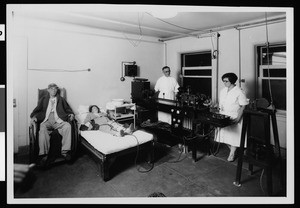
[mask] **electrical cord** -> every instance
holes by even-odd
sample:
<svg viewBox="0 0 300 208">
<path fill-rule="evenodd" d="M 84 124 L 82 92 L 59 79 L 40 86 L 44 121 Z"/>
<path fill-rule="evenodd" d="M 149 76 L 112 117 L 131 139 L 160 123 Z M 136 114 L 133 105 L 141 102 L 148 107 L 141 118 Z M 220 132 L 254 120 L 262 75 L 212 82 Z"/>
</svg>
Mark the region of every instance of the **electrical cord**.
<svg viewBox="0 0 300 208">
<path fill-rule="evenodd" d="M 203 134 L 196 134 L 196 136 L 205 137 L 206 137 L 212 133 L 215 128 L 213 127 L 212 127 L 207 134 L 201 135 Z"/>
<path fill-rule="evenodd" d="M 185 147 L 182 147 L 181 149 L 180 147 L 180 151 L 179 155 L 176 160 L 167 161 L 167 163 L 177 163 L 182 161 L 187 158 L 187 155 L 185 155 L 182 159 L 181 156 L 183 153 L 183 149 Z"/>
<path fill-rule="evenodd" d="M 170 128 L 171 126 L 170 124 L 163 122 L 157 121 L 159 122 L 150 123 L 149 121 L 145 121 L 139 125 L 142 127 L 157 128 L 167 131 L 171 132 Z M 186 145 L 186 141 L 189 141 L 197 138 L 198 137 L 206 137 L 210 135 L 215 129 L 215 127 L 212 127 L 209 131 L 208 133 L 204 134 L 195 134 L 195 136 L 191 137 L 184 136 L 182 138 L 181 136 L 183 143 L 184 148 Z M 180 148 L 180 152 L 178 157 L 176 160 L 172 161 L 168 161 L 168 163 L 175 163 L 180 162 L 187 158 L 187 155 L 184 156 L 186 157 L 181 158 L 183 152 L 183 148 Z M 173 135 L 176 137 L 179 135 Z"/>
<path fill-rule="evenodd" d="M 180 148 L 180 153 L 177 159 L 178 160 L 173 161 L 169 161 L 169 163 L 173 163 L 180 162 L 187 158 L 187 155 L 185 155 L 185 157 L 181 159 L 180 158 L 186 145 L 186 141 L 190 141 L 197 138 L 198 137 L 202 137 L 204 138 L 211 134 L 215 128 L 213 126 L 213 129 L 212 127 L 208 133 L 203 135 L 201 134 L 194 134 L 196 135 L 192 137 L 188 137 L 184 136 L 182 137 L 183 143 L 183 148 Z"/>
<path fill-rule="evenodd" d="M 268 84 L 270 96 L 270 104 L 273 108 L 273 99 L 271 87 L 270 73 L 270 69 L 269 67 L 270 63 L 269 56 L 269 48 L 268 33 L 267 12 L 265 13 L 266 25 L 266 39 L 267 43 L 265 44 L 267 44 L 266 48 L 267 52 L 267 64 L 268 80 Z"/>
<path fill-rule="evenodd" d="M 263 190 L 263 192 L 265 196 L 265 191 L 264 191 L 262 183 L 262 179 L 264 172 L 265 169 L 263 169 L 260 177 L 260 185 L 262 192 Z"/>
<path fill-rule="evenodd" d="M 136 136 L 132 134 L 128 134 L 126 135 L 131 136 L 135 138 L 137 142 L 137 151 L 134 162 L 135 164 L 136 169 L 140 172 L 143 173 L 145 173 L 151 171 L 154 167 L 154 162 L 151 162 L 151 166 L 150 169 L 144 171 L 139 168 L 138 169 L 137 162 L 137 161 L 139 153 L 139 145 L 140 145 Z"/>
<path fill-rule="evenodd" d="M 212 47 L 212 51 L 213 51 L 212 55 L 212 59 L 216 59 L 218 54 L 218 50 L 215 50 L 214 44 L 213 41 L 212 35 L 210 36 Z M 212 32 L 213 31 L 210 31 L 210 35 Z"/>
<path fill-rule="evenodd" d="M 180 162 L 187 158 L 187 154 L 181 159 L 180 159 L 186 145 L 185 142 L 185 137 L 182 137 L 183 141 L 183 145 L 182 148 L 179 148 L 180 152 L 179 151 L 179 155 L 177 159 L 173 161 L 167 161 L 167 163 L 175 163 Z"/>
<path fill-rule="evenodd" d="M 123 32 L 124 37 L 135 47 L 137 47 L 140 43 L 143 37 L 141 26 L 141 22 L 140 13 L 138 13 L 138 21 L 139 35 L 139 39 L 136 41 L 134 41 L 128 38 L 126 34 Z M 142 16 L 143 18 L 143 15 Z"/>
<path fill-rule="evenodd" d="M 99 129 L 100 131 L 100 127 L 103 126 L 108 126 L 111 128 L 109 129 L 117 132 L 116 128 L 115 130 L 114 127 L 112 125 L 113 123 L 117 123 L 117 122 L 113 120 L 111 124 L 101 124 L 99 125 Z"/>
<path fill-rule="evenodd" d="M 159 20 L 160 21 L 161 21 L 165 23 L 176 27 L 179 28 L 187 30 L 196 32 L 199 31 L 199 30 L 187 28 L 174 24 L 161 19 L 161 18 L 156 17 L 151 14 L 152 13 L 147 12 L 145 13 Z"/>
<path fill-rule="evenodd" d="M 91 70 L 90 68 L 86 69 L 79 70 L 63 69 L 39 69 L 29 68 L 28 70 L 38 71 L 51 72 L 78 72 L 91 71 Z"/>
<path fill-rule="evenodd" d="M 202 138 L 208 137 L 214 130 L 215 132 L 216 127 L 212 127 L 207 134 L 201 135 L 203 134 L 197 134 L 193 137 L 186 137 L 186 139 L 187 141 L 192 140 L 198 137 L 204 137 Z M 214 153 L 211 149 L 209 150 L 212 155 L 216 156 L 217 152 L 218 154 L 219 148 L 220 143 L 218 143 L 217 151 L 215 152 Z M 212 148 L 213 149 L 214 149 L 215 143 L 214 144 Z"/>
<path fill-rule="evenodd" d="M 169 123 L 163 122 L 157 121 L 159 122 L 150 123 L 149 121 L 145 121 L 139 125 L 142 127 L 155 128 L 170 132 L 171 132 L 171 125 Z M 184 149 L 180 148 L 180 152 L 178 158 L 176 160 L 172 161 L 168 161 L 168 163 L 175 163 L 183 161 L 188 156 L 185 156 L 185 157 L 181 159 L 181 156 L 183 152 L 183 150 Z M 184 147 L 185 145 L 185 140 L 183 139 Z M 172 135 L 176 137 L 178 135 Z"/>
<path fill-rule="evenodd" d="M 219 153 L 220 142 L 220 138 L 219 136 L 219 141 L 217 141 L 218 145 L 217 143 L 217 147 L 216 151 L 212 151 L 216 148 L 215 147 L 216 142 L 214 142 L 212 149 L 213 150 L 210 150 L 212 155 L 215 156 Z M 215 139 L 217 137 L 219 129 L 217 128 L 215 128 Z"/>
<path fill-rule="evenodd" d="M 151 171 L 154 167 L 154 162 L 151 162 L 151 166 L 150 169 L 149 169 L 145 171 L 143 171 L 138 168 L 137 167 L 137 161 L 139 153 L 139 145 L 140 145 L 138 140 L 136 136 L 131 133 L 132 134 L 127 134 L 125 135 L 131 136 L 135 138 L 137 143 L 137 151 L 134 162 L 135 165 L 137 170 L 142 173 L 145 173 Z M 112 130 L 113 126 L 109 124 L 102 124 L 100 125 L 99 124 L 99 128 L 101 126 L 105 126 L 106 125 L 111 127 Z M 115 120 L 114 122 L 116 123 Z"/>
<path fill-rule="evenodd" d="M 109 126 L 112 130 L 113 126 L 110 124 L 101 124 L 100 123 L 99 128 L 102 126 Z"/>
</svg>

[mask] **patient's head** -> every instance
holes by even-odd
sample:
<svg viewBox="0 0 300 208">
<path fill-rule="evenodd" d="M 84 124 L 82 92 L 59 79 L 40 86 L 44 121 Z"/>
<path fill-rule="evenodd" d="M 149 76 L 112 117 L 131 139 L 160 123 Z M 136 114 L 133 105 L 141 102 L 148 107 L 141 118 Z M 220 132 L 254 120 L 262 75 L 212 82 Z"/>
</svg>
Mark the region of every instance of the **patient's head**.
<svg viewBox="0 0 300 208">
<path fill-rule="evenodd" d="M 52 83 L 48 85 L 47 91 L 49 92 L 50 96 L 51 97 L 55 97 L 58 91 L 58 86 L 54 83 Z"/>
<path fill-rule="evenodd" d="M 95 113 L 99 113 L 100 112 L 100 108 L 96 105 L 91 105 L 89 108 L 89 112 Z"/>
</svg>

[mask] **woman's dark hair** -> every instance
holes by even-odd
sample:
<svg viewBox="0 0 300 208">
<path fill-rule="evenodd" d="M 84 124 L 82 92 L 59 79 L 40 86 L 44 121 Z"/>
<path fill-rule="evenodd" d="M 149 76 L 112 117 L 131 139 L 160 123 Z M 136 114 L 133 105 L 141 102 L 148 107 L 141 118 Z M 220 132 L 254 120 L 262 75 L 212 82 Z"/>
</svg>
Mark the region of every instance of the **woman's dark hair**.
<svg viewBox="0 0 300 208">
<path fill-rule="evenodd" d="M 89 112 L 92 112 L 92 108 L 95 107 L 98 109 L 98 114 L 100 112 L 100 108 L 96 105 L 91 105 L 89 108 Z"/>
<path fill-rule="evenodd" d="M 231 84 L 235 84 L 235 82 L 236 82 L 238 78 L 236 74 L 234 73 L 225 73 L 222 77 L 222 81 L 224 78 L 228 78 L 228 79 Z"/>
</svg>

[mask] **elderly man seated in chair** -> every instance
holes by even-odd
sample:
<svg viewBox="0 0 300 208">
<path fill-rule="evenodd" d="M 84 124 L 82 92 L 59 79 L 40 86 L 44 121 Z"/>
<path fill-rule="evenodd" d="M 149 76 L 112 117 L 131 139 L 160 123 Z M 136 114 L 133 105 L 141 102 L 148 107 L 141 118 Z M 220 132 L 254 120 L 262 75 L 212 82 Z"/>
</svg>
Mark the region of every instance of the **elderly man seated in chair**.
<svg viewBox="0 0 300 208">
<path fill-rule="evenodd" d="M 39 138 L 39 155 L 38 162 L 45 161 L 50 147 L 50 134 L 55 128 L 62 137 L 62 145 L 61 154 L 67 160 L 71 159 L 68 153 L 71 149 L 71 125 L 67 121 L 68 119 L 72 121 L 74 118 L 74 114 L 72 110 L 65 99 L 59 95 L 58 90 L 58 86 L 54 83 L 49 84 L 47 89 L 48 93 L 46 96 L 41 97 L 36 108 L 33 111 L 30 116 L 31 122 L 35 122 L 40 123 Z"/>
</svg>

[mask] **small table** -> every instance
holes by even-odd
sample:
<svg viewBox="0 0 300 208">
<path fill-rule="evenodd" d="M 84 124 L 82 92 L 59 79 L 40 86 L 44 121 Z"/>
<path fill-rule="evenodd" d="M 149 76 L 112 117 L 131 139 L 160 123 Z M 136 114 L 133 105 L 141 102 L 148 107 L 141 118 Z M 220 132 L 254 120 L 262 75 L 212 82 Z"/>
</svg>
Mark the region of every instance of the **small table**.
<svg viewBox="0 0 300 208">
<path fill-rule="evenodd" d="M 125 104 L 118 106 L 115 107 L 114 112 L 112 116 L 113 119 L 118 122 L 122 123 L 129 120 L 133 120 L 134 129 L 136 125 L 135 120 L 135 113 L 136 107 L 135 103 L 127 103 L 129 104 Z"/>
</svg>

